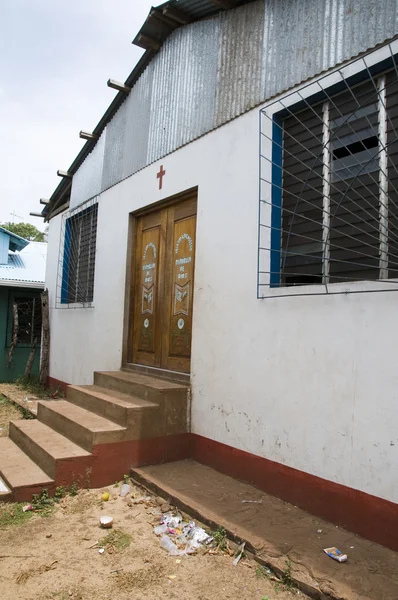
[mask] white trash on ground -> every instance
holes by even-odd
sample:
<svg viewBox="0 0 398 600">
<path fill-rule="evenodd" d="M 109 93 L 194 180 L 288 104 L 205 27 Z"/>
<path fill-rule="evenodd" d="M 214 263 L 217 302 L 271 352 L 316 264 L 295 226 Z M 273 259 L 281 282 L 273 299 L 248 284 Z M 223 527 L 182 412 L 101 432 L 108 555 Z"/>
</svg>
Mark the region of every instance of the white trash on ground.
<svg viewBox="0 0 398 600">
<path fill-rule="evenodd" d="M 194 521 L 188 522 L 184 521 L 180 514 L 167 513 L 160 516 L 160 524 L 154 528 L 154 534 L 161 536 L 161 547 L 168 551 L 172 556 L 191 554 L 197 551 L 203 544 L 208 545 L 214 540 L 203 528 L 197 526 Z M 169 536 L 172 536 L 172 540 Z"/>
<path fill-rule="evenodd" d="M 233 561 L 233 566 L 237 566 L 239 562 L 243 555 L 245 546 L 245 542 L 243 542 L 239 547 L 237 551 L 236 556 Z"/>
<path fill-rule="evenodd" d="M 328 556 L 337 561 L 341 563 L 346 562 L 348 558 L 346 554 L 343 554 L 340 550 L 335 547 L 332 547 L 324 549 L 324 551 Z"/>
<path fill-rule="evenodd" d="M 131 489 L 129 484 L 126 483 L 122 485 L 120 495 L 122 497 L 128 496 L 126 495 L 129 494 L 130 490 Z"/>
</svg>

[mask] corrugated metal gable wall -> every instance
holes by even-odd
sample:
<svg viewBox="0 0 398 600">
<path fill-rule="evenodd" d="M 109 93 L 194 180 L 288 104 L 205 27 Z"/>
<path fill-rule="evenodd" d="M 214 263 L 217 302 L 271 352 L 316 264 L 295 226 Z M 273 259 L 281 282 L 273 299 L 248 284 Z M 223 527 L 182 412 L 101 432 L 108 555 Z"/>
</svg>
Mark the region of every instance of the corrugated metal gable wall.
<svg viewBox="0 0 398 600">
<path fill-rule="evenodd" d="M 269 98 L 398 34 L 398 17 L 397 0 L 259 0 L 254 2 L 178 29 L 169 37 L 136 84 L 102 135 L 100 140 L 73 178 L 71 205 L 75 206 L 176 149 L 232 119 Z"/>
</svg>

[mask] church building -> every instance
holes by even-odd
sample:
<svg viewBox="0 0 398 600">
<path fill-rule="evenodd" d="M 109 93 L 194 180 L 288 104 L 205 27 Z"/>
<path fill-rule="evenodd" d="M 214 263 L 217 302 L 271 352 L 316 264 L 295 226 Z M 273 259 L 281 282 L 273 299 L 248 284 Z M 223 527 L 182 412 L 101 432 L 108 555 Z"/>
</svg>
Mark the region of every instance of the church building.
<svg viewBox="0 0 398 600">
<path fill-rule="evenodd" d="M 117 94 L 92 132 L 80 132 L 86 141 L 41 213 L 49 225 L 46 283 L 50 308 L 50 385 L 64 387 L 67 399 L 40 404 L 37 419 L 10 429 L 10 440 L 43 470 L 48 488 L 68 479 L 72 463 L 75 473 L 90 470 L 92 486 L 106 485 L 123 475 L 129 467 L 192 458 L 398 551 L 398 379 L 396 350 L 398 335 L 398 146 L 398 10 L 396 0 L 170 0 L 153 9 L 133 42 L 146 51 L 124 82 L 108 81 Z M 55 440 L 65 439 L 60 455 L 33 450 L 49 443 L 51 429 Z M 15 491 L 16 497 L 43 484 L 38 477 Z M 0 448 L 0 474 L 13 487 L 3 467 Z"/>
</svg>

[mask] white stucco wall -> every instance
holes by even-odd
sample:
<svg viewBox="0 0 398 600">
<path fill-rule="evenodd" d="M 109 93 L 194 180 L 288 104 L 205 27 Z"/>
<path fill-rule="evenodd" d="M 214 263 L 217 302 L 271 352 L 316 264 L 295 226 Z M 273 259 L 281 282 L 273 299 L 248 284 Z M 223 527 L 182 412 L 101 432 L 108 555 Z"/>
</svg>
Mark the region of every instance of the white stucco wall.
<svg viewBox="0 0 398 600">
<path fill-rule="evenodd" d="M 69 383 L 91 383 L 94 370 L 121 368 L 121 360 L 128 219 L 129 212 L 198 185 L 197 256 L 196 260 L 192 360 L 192 426 L 193 432 L 347 486 L 398 502 L 398 375 L 395 350 L 398 337 L 397 292 L 328 296 L 290 297 L 262 300 L 256 299 L 258 199 L 258 114 L 255 110 L 168 156 L 161 161 L 167 172 L 160 192 L 156 176 L 160 163 L 152 165 L 102 194 L 99 203 L 94 309 L 55 309 L 55 286 L 61 216 L 50 221 L 47 282 L 50 292 L 52 337 L 51 348 L 51 376 Z"/>
</svg>

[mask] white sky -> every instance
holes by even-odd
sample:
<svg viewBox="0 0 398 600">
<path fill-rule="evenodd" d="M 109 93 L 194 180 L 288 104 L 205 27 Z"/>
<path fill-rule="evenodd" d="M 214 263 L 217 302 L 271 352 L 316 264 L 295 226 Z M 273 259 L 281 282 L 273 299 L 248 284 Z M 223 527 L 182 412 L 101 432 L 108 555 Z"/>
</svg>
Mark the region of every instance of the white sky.
<svg viewBox="0 0 398 600">
<path fill-rule="evenodd" d="M 68 168 L 84 143 L 78 136 L 80 129 L 92 131 L 116 93 L 105 85 L 108 78 L 124 81 L 144 51 L 130 44 L 144 21 L 152 4 L 160 4 L 162 0 L 0 0 L 0 222 L 14 220 L 10 213 L 16 212 L 15 222 L 27 221 L 44 230 L 43 219 L 28 216 L 30 211 L 40 212 L 43 207 L 39 203 L 40 196 L 48 199 L 60 181 L 55 171 Z"/>
</svg>

